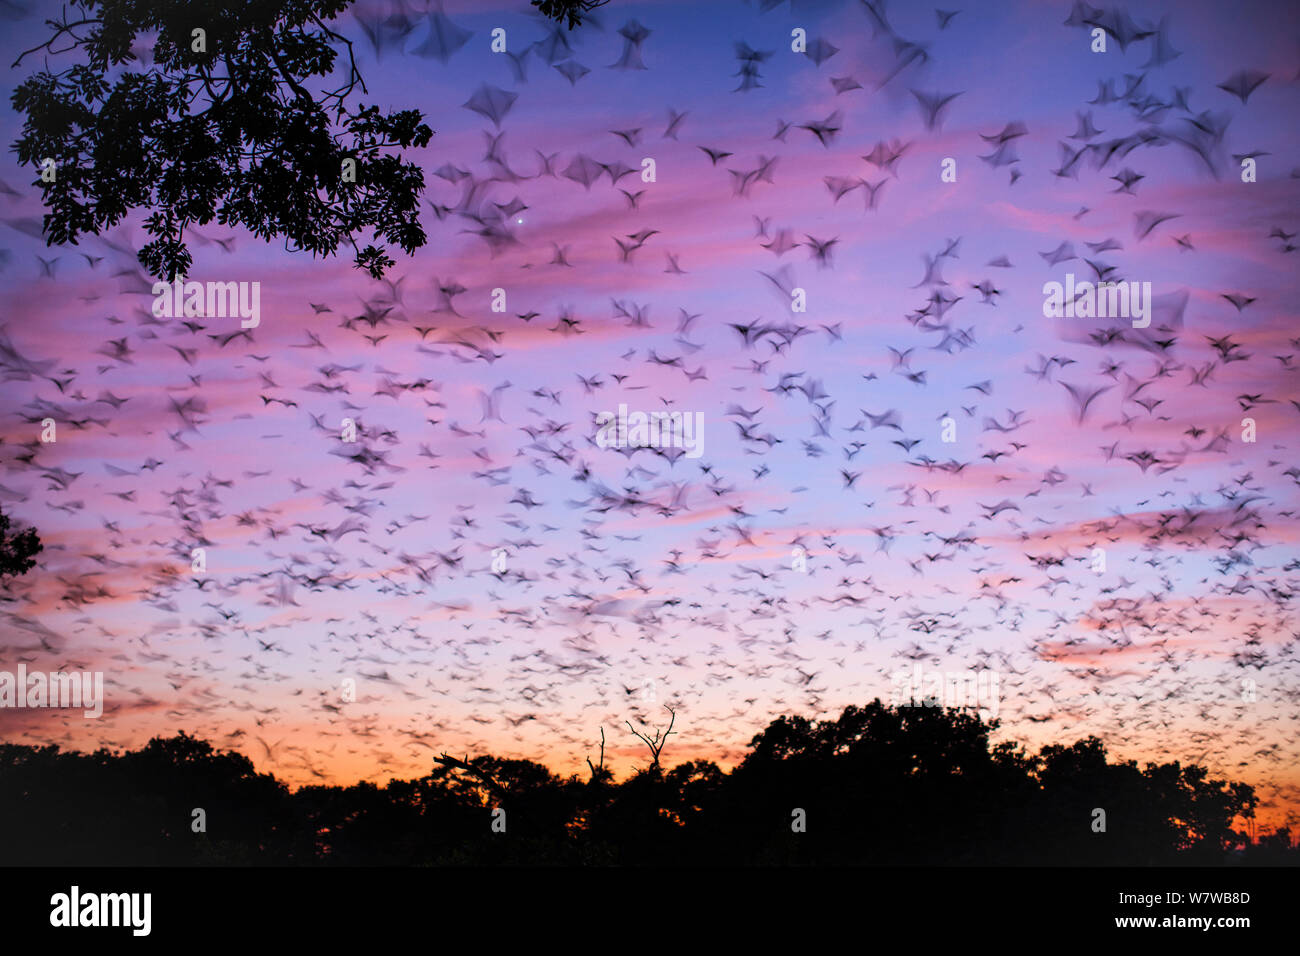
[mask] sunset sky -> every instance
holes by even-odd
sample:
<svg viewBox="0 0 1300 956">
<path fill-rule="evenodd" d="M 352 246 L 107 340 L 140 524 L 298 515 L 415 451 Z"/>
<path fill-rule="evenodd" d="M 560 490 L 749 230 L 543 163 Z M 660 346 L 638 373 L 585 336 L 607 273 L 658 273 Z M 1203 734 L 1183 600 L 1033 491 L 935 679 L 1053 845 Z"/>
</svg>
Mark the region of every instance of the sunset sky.
<svg viewBox="0 0 1300 956">
<path fill-rule="evenodd" d="M 622 775 L 647 758 L 625 721 L 659 727 L 677 710 L 666 764 L 703 757 L 731 767 L 755 733 L 782 712 L 822 718 L 890 693 L 898 673 L 998 672 L 1000 738 L 1036 747 L 1097 734 L 1118 759 L 1195 762 L 1258 788 L 1262 824 L 1300 823 L 1298 639 L 1300 336 L 1298 289 L 1300 8 L 1287 4 L 1129 3 L 1126 22 L 1163 33 L 1096 52 L 1064 2 L 967 3 L 943 29 L 932 7 L 897 3 L 884 27 L 864 3 L 613 2 L 573 32 L 548 26 L 522 0 L 446 3 L 442 9 L 361 2 L 338 23 L 356 45 L 371 104 L 422 111 L 435 137 L 407 155 L 425 168 L 424 247 L 375 282 L 343 256 L 321 260 L 216 223 L 195 227 L 193 281 L 261 283 L 261 324 L 223 345 L 239 318 L 157 319 L 134 250 L 147 240 L 138 214 L 104 236 L 50 251 L 32 234 L 42 212 L 37 172 L 5 159 L 0 198 L 0 506 L 40 532 L 46 551 L 0 607 L 0 669 L 103 670 L 106 713 L 0 709 L 5 741 L 128 748 L 182 730 L 238 751 L 291 784 L 421 776 L 439 752 L 523 757 L 576 773 L 605 733 L 607 761 Z M 1044 282 L 1094 279 L 1092 262 L 1151 288 L 1157 304 L 1150 330 L 1119 321 L 1044 318 Z M 703 456 L 596 447 L 595 416 L 622 406 L 703 414 Z M 48 3 L 5 25 L 4 63 L 45 38 Z M 485 89 L 518 94 L 498 122 L 467 106 Z M 839 49 L 821 63 L 791 49 L 793 29 Z M 1217 87 L 1245 70 L 1269 75 L 1246 99 Z M 959 94 L 929 128 L 915 94 Z M 4 75 L 4 97 L 41 65 L 36 56 Z M 737 44 L 768 54 L 747 83 Z M 503 238 L 490 244 L 467 213 L 498 219 Z M 8 106 L 0 116 L 6 143 L 20 135 L 23 119 Z M 498 26 L 525 73 L 489 48 Z M 1080 421 L 1066 385 L 1095 397 Z M 651 230 L 625 263 L 615 243 Z M 465 39 L 440 59 L 430 34 Z M 1257 181 L 1242 182 L 1240 157 L 1256 158 Z M 344 417 L 358 422 L 357 443 L 339 440 Z M 191 573 L 191 549 L 202 546 L 207 573 Z M 791 312 L 790 288 L 805 290 L 806 312 Z M 1088 338 L 1109 325 L 1122 331 L 1109 345 Z M 44 418 L 56 420 L 57 441 L 39 442 Z M 1099 133 L 1075 139 L 1084 112 Z M 1141 235 L 1148 213 L 1174 215 Z"/>
</svg>

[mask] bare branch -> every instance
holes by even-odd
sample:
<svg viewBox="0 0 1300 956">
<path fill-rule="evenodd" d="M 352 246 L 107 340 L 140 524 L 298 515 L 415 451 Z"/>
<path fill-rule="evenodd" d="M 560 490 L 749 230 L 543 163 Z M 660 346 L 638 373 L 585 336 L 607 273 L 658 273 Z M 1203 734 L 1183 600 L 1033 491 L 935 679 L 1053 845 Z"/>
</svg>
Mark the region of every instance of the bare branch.
<svg viewBox="0 0 1300 956">
<path fill-rule="evenodd" d="M 508 796 L 508 792 L 486 772 L 479 769 L 466 760 L 460 760 L 444 753 L 435 759 L 436 762 L 450 768 L 459 769 L 464 771 L 488 787 L 499 799 L 503 800 Z"/>
<path fill-rule="evenodd" d="M 629 728 L 633 734 L 643 741 L 651 751 L 652 757 L 652 767 L 659 768 L 660 755 L 667 742 L 667 737 L 673 732 L 672 728 L 675 721 L 675 711 L 669 706 L 665 705 L 672 716 L 668 728 L 661 733 L 657 730 L 652 739 L 638 731 L 627 721 Z"/>
<path fill-rule="evenodd" d="M 75 28 L 83 25 L 101 23 L 100 18 L 87 18 L 70 23 L 66 23 L 66 7 L 63 13 L 65 18 L 63 22 L 52 20 L 47 20 L 45 25 L 55 28 L 55 33 L 45 42 L 21 53 L 11 66 L 16 67 L 20 65 L 25 57 L 41 50 L 46 50 L 52 54 L 60 54 L 71 51 L 86 42 L 85 38 L 73 36 L 74 43 L 70 46 L 62 49 L 53 49 L 53 44 L 65 33 L 70 33 Z"/>
<path fill-rule="evenodd" d="M 600 729 L 601 736 L 600 755 L 599 765 L 593 766 L 588 756 L 586 761 L 591 773 L 591 779 L 589 782 L 594 783 L 605 774 L 604 763 L 604 756 L 605 738 L 602 725 Z"/>
</svg>

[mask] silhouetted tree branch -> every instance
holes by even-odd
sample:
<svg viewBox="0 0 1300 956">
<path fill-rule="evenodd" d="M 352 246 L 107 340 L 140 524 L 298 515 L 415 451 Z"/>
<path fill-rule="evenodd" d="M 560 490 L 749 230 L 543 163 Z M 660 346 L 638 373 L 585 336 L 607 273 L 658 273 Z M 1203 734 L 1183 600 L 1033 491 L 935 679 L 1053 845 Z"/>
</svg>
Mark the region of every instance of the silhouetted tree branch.
<svg viewBox="0 0 1300 956">
<path fill-rule="evenodd" d="M 532 0 L 532 4 L 546 17 L 562 22 L 567 18 L 568 26 L 571 30 L 582 23 L 583 15 L 607 4 L 610 0 Z"/>
<path fill-rule="evenodd" d="M 588 766 L 591 772 L 591 779 L 587 781 L 590 784 L 603 783 L 611 777 L 610 771 L 604 769 L 604 727 L 601 727 L 601 761 L 594 766 L 591 766 L 591 757 L 586 758 L 586 766 Z"/>
<path fill-rule="evenodd" d="M 667 741 L 667 737 L 673 732 L 672 727 L 675 720 L 675 712 L 672 708 L 665 705 L 672 716 L 668 728 L 662 733 L 655 731 L 654 737 L 650 738 L 639 732 L 627 721 L 628 725 L 633 734 L 643 741 L 650 749 L 652 756 L 652 769 L 659 769 L 660 763 L 660 755 Z"/>
<path fill-rule="evenodd" d="M 242 225 L 261 239 L 285 238 L 287 246 L 327 257 L 351 245 L 358 265 L 378 279 L 394 262 L 379 245 L 358 246 L 358 237 L 371 236 L 399 246 L 409 255 L 427 242 L 419 216 L 424 170 L 390 150 L 426 147 L 433 134 L 417 110 L 383 112 L 376 106 L 348 102 L 355 88 L 366 91 L 348 40 L 325 25 L 348 7 L 352 0 L 267 0 L 254 4 L 144 4 L 129 0 L 72 0 L 88 16 L 47 20 L 51 38 L 19 56 L 14 67 L 35 53 L 80 55 L 57 73 L 47 67 L 19 84 L 12 95 L 13 108 L 25 115 L 22 134 L 12 145 L 22 166 L 54 161 L 53 177 L 41 176 L 45 237 L 50 244 L 75 243 L 83 233 L 99 234 L 139 208 L 151 211 L 144 224 L 152 239 L 137 255 L 151 275 L 172 280 L 193 264 L 184 233 L 193 224 Z M 347 79 L 337 90 L 313 94 L 308 81 L 333 75 L 340 48 L 347 52 Z M 123 69 L 139 62 L 133 44 L 151 37 L 153 62 L 147 70 Z M 219 64 L 226 76 L 213 76 Z"/>
<path fill-rule="evenodd" d="M 42 551 L 43 547 L 34 528 L 29 527 L 17 533 L 10 533 L 11 519 L 0 511 L 0 577 L 23 575 L 35 565 L 35 556 Z"/>
<path fill-rule="evenodd" d="M 438 763 L 449 768 L 462 770 L 483 784 L 499 799 L 504 800 L 508 795 L 507 791 L 487 772 L 477 767 L 471 762 L 452 757 L 445 753 L 434 759 Z"/>
</svg>

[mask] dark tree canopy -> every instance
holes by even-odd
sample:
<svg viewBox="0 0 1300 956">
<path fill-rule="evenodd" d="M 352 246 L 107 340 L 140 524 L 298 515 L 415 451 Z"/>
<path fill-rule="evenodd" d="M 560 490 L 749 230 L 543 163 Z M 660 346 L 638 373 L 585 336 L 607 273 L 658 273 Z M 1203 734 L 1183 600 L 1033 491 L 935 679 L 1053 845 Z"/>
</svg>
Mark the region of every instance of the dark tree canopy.
<svg viewBox="0 0 1300 956">
<path fill-rule="evenodd" d="M 581 24 L 584 15 L 597 8 L 604 6 L 610 0 L 532 0 L 532 4 L 545 16 L 563 23 L 567 20 L 567 24 L 570 30 Z"/>
<path fill-rule="evenodd" d="M 0 511 L 0 578 L 7 576 L 24 574 L 35 565 L 35 556 L 42 551 L 43 547 L 34 528 L 29 527 L 21 531 L 11 532 L 11 519 Z"/>
<path fill-rule="evenodd" d="M 560 777 L 539 762 L 490 756 L 435 756 L 430 773 L 418 779 L 290 789 L 243 758 L 182 734 L 127 753 L 68 754 L 56 748 L 0 744 L 0 839 L 12 864 L 323 864 L 363 865 L 520 864 L 1139 864 L 1203 863 L 1296 861 L 1289 832 L 1280 830 L 1253 844 L 1231 828 L 1235 817 L 1253 818 L 1257 798 L 1247 785 L 1212 779 L 1200 766 L 1112 763 L 1095 737 L 1029 754 L 1011 742 L 989 746 L 993 725 L 956 710 L 887 707 L 877 700 L 824 722 L 781 716 L 753 739 L 745 759 L 729 774 L 705 759 L 662 769 L 653 745 L 649 766 L 616 783 L 600 761 L 589 763 L 589 777 Z M 210 829 L 195 833 L 190 818 L 195 806 L 206 807 Z M 498 808 L 510 839 L 491 830 Z M 1106 830 L 1093 828 L 1096 808 L 1106 810 Z M 801 813 L 807 828 L 791 826 Z"/>
<path fill-rule="evenodd" d="M 368 239 L 396 244 L 409 254 L 427 241 L 418 217 L 423 170 L 393 150 L 427 145 L 433 133 L 416 110 L 386 112 L 353 100 L 367 92 L 347 39 L 327 25 L 350 5 L 350 0 L 74 0 L 58 20 L 49 20 L 51 39 L 18 59 L 43 51 L 53 62 L 70 53 L 78 60 L 55 73 L 47 67 L 19 84 L 11 99 L 25 117 L 22 135 L 13 145 L 21 164 L 37 167 L 52 159 L 54 173 L 39 180 L 47 210 L 43 229 L 49 243 L 71 243 L 119 223 L 133 209 L 148 209 L 145 227 L 152 239 L 138 254 L 151 274 L 171 280 L 189 269 L 186 228 L 213 222 L 243 226 L 262 239 L 283 238 L 287 246 L 329 257 L 344 243 L 356 250 L 356 264 L 378 278 L 393 262 L 381 244 L 358 245 Z M 152 63 L 146 70 L 134 50 L 152 38 Z M 355 182 L 345 170 L 345 159 L 355 162 Z"/>
</svg>

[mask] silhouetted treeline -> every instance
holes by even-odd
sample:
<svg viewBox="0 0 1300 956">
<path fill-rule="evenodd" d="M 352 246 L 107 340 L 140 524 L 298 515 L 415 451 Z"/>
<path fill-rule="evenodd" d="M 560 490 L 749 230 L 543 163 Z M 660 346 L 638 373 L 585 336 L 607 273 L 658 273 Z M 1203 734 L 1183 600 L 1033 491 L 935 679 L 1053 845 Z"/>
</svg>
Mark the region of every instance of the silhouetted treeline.
<svg viewBox="0 0 1300 956">
<path fill-rule="evenodd" d="M 748 756 L 729 774 L 707 761 L 692 761 L 664 771 L 653 765 L 618 783 L 598 764 L 587 777 L 560 777 L 536 762 L 482 756 L 465 762 L 449 758 L 420 779 L 291 789 L 268 774 L 258 774 L 249 760 L 187 735 L 152 740 L 138 752 L 76 754 L 51 746 L 0 745 L 0 864 L 21 865 L 347 864 L 352 865 L 547 864 L 1044 864 L 1293 863 L 1299 858 L 1285 829 L 1252 844 L 1231 828 L 1234 817 L 1252 815 L 1257 799 L 1248 785 L 1211 780 L 1201 767 L 1108 762 L 1103 743 L 1094 737 L 1030 754 L 1009 743 L 989 745 L 994 724 L 955 710 L 887 707 L 876 701 L 823 722 L 781 716 L 752 739 Z M 193 832 L 196 807 L 203 810 L 206 832 Z"/>
</svg>

